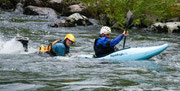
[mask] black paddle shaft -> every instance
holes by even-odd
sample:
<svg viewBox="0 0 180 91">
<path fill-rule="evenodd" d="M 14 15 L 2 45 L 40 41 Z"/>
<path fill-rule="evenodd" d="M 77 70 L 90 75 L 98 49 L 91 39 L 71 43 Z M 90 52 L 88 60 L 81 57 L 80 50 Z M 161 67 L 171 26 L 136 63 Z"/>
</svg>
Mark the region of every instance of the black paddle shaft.
<svg viewBox="0 0 180 91">
<path fill-rule="evenodd" d="M 127 30 L 132 23 L 133 21 L 133 17 L 134 19 L 132 12 L 129 10 L 126 16 L 127 20 L 127 24 L 125 32 L 127 32 Z M 126 35 L 124 38 L 123 49 L 125 48 L 126 39 Z"/>
</svg>

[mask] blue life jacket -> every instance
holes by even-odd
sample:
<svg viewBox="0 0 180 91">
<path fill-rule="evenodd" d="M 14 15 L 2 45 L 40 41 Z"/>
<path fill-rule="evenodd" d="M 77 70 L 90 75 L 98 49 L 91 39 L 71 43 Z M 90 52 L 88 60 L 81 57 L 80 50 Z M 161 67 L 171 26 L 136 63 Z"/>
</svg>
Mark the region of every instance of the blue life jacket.
<svg viewBox="0 0 180 91">
<path fill-rule="evenodd" d="M 115 45 L 117 44 L 122 40 L 123 36 L 121 35 L 118 36 L 114 39 L 110 40 L 109 38 L 105 37 L 100 37 L 96 39 L 95 38 L 94 46 L 95 56 L 93 57 L 102 57 L 107 55 L 116 51 Z"/>
<path fill-rule="evenodd" d="M 111 47 L 110 45 L 110 41 L 112 40 L 109 40 L 106 44 L 106 46 L 103 46 L 103 44 L 96 45 L 98 40 L 101 38 L 97 38 L 96 40 L 95 38 L 94 46 L 95 56 L 93 57 L 102 57 L 107 55 L 115 51 L 114 48 L 114 46 Z"/>
</svg>

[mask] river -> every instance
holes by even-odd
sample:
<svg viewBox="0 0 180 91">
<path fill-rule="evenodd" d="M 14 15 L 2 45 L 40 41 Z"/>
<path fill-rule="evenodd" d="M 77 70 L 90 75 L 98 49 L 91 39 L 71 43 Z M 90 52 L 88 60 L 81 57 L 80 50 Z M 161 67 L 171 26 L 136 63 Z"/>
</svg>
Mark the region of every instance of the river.
<svg viewBox="0 0 180 91">
<path fill-rule="evenodd" d="M 93 44 L 94 40 L 99 33 L 100 27 L 95 20 L 91 19 L 95 24 L 91 26 L 82 26 L 67 28 L 59 27 L 61 28 L 52 28 L 48 26 L 48 25 L 58 21 L 58 19 L 49 19 L 44 16 L 29 16 L 21 14 L 10 12 L 2 12 L 1 10 L 0 15 L 0 91 L 34 91 L 71 90 L 76 90 L 89 91 L 93 90 L 97 91 L 122 90 L 176 90 L 176 91 L 180 90 L 180 34 L 160 33 L 151 33 L 140 30 L 129 30 L 129 35 L 126 41 L 126 47 L 139 47 L 152 46 L 164 44 L 168 44 L 169 46 L 165 51 L 158 55 L 148 60 L 136 61 L 125 61 L 103 60 L 87 59 L 83 58 L 61 57 L 47 57 L 41 56 L 36 53 L 39 46 L 48 44 L 54 40 L 59 39 L 63 39 L 66 34 L 70 33 L 74 34 L 76 38 L 76 42 L 71 48 L 70 55 L 79 54 L 93 54 Z M 28 45 L 29 52 L 23 52 L 22 45 L 13 38 L 18 35 L 24 36 L 29 38 L 29 47 Z M 111 37 L 113 38 L 122 33 L 122 31 L 113 31 Z M 123 40 L 121 43 L 117 45 L 118 48 L 122 48 Z"/>
</svg>

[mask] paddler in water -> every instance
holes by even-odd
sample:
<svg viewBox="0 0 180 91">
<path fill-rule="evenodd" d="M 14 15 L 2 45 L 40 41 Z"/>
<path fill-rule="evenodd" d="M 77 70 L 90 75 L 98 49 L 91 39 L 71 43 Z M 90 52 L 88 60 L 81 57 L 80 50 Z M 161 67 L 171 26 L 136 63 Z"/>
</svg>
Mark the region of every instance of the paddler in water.
<svg viewBox="0 0 180 91">
<path fill-rule="evenodd" d="M 99 38 L 95 39 L 94 45 L 94 49 L 95 53 L 94 57 L 102 57 L 107 55 L 116 51 L 115 45 L 117 45 L 123 38 L 123 36 L 128 36 L 128 32 L 126 32 L 124 31 L 122 35 L 117 36 L 116 38 L 111 40 L 110 38 L 111 30 L 108 26 L 103 26 L 100 30 L 100 34 Z"/>
<path fill-rule="evenodd" d="M 46 47 L 42 46 L 38 49 L 39 51 L 39 53 L 47 53 L 51 56 L 64 56 L 68 54 L 69 52 L 70 46 L 75 42 L 75 38 L 73 34 L 67 34 L 62 42 L 62 40 L 57 40 L 51 43 L 47 46 Z"/>
</svg>

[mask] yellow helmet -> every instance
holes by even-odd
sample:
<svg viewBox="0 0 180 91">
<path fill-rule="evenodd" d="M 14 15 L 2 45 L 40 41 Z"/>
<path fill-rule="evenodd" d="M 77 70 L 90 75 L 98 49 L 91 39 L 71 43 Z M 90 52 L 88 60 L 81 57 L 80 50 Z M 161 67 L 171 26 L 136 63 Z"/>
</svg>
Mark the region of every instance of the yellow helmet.
<svg viewBox="0 0 180 91">
<path fill-rule="evenodd" d="M 66 38 L 72 41 L 73 42 L 75 42 L 75 38 L 73 34 L 67 34 L 64 39 L 65 41 Z"/>
</svg>

